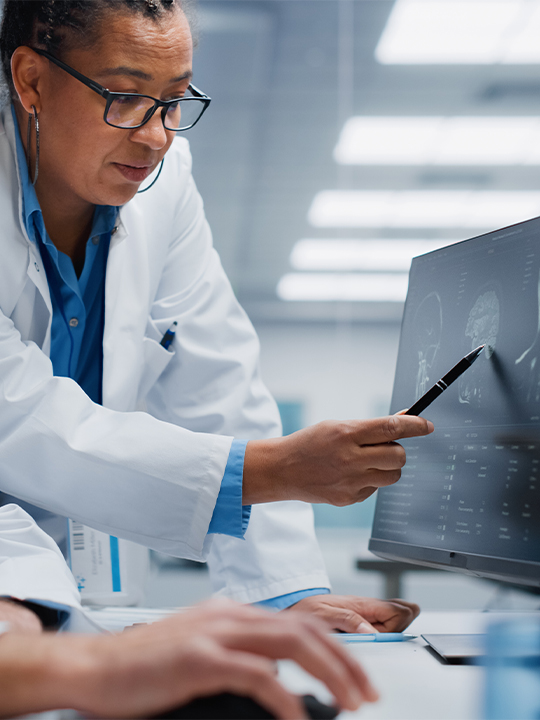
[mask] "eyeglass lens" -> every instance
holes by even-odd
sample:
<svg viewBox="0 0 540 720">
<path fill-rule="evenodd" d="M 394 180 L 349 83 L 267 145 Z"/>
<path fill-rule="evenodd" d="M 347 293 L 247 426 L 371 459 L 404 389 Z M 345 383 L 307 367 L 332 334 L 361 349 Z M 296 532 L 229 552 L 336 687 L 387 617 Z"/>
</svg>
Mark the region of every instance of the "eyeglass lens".
<svg viewBox="0 0 540 720">
<path fill-rule="evenodd" d="M 130 128 L 139 126 L 145 122 L 154 107 L 154 102 L 151 98 L 133 95 L 122 95 L 114 97 L 106 117 L 107 122 L 119 128 Z M 197 121 L 204 109 L 204 102 L 188 93 L 183 100 L 168 107 L 164 124 L 166 129 L 178 131 L 189 128 Z"/>
</svg>

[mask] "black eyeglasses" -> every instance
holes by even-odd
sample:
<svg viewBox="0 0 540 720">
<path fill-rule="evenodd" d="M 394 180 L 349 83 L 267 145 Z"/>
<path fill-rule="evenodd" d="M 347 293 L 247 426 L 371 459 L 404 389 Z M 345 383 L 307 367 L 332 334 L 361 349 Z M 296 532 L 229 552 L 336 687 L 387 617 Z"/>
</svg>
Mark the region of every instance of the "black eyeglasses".
<svg viewBox="0 0 540 720">
<path fill-rule="evenodd" d="M 150 120 L 158 108 L 161 108 L 161 117 L 165 129 L 178 132 L 188 130 L 196 124 L 211 102 L 211 98 L 206 95 L 190 83 L 185 96 L 166 101 L 162 101 L 150 96 L 134 93 L 122 93 L 110 91 L 98 83 L 85 76 L 43 50 L 33 48 L 35 52 L 43 56 L 105 99 L 106 103 L 103 119 L 110 126 L 122 129 L 133 129 L 141 127 Z"/>
</svg>

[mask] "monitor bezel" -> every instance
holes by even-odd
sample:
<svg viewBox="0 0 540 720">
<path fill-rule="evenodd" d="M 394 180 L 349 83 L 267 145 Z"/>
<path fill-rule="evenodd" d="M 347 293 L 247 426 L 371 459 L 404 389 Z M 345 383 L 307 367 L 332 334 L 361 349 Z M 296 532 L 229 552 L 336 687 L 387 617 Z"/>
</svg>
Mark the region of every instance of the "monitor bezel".
<svg viewBox="0 0 540 720">
<path fill-rule="evenodd" d="M 540 588 L 540 563 L 467 553 L 396 542 L 372 537 L 369 542 L 368 549 L 377 556 L 390 561 L 403 562 L 434 569 L 458 572 L 477 577 L 504 582 L 531 588 Z"/>
</svg>

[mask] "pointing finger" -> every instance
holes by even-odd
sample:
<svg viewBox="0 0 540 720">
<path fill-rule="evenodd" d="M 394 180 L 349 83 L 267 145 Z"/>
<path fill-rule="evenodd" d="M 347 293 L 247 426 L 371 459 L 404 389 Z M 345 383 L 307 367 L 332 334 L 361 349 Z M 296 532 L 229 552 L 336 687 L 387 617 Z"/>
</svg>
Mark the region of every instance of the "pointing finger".
<svg viewBox="0 0 540 720">
<path fill-rule="evenodd" d="M 433 423 L 421 417 L 402 415 L 393 415 L 385 417 L 358 423 L 357 441 L 361 445 L 373 445 L 395 441 L 399 439 L 418 436 L 423 436 L 431 433 L 434 429 Z"/>
</svg>

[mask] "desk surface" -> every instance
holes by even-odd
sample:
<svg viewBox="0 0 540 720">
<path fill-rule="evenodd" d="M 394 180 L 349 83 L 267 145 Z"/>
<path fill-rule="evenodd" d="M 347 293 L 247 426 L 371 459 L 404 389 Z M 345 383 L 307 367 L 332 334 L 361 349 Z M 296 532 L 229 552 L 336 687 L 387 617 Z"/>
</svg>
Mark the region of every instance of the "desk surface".
<svg viewBox="0 0 540 720">
<path fill-rule="evenodd" d="M 482 717 L 484 671 L 481 667 L 445 665 L 430 653 L 422 637 L 399 643 L 374 643 L 348 644 L 349 651 L 360 661 L 380 693 L 381 699 L 376 704 L 365 704 L 356 713 L 341 713 L 340 718 L 354 720 L 476 720 Z M 423 612 L 406 631 L 419 636 L 428 633 L 482 633 L 490 623 L 503 619 L 527 616 L 527 613 L 505 612 Z M 112 631 L 134 622 L 151 622 L 169 614 L 172 610 L 148 610 L 141 608 L 108 608 L 92 612 L 93 618 Z M 293 692 L 304 693 L 311 692 L 324 701 L 330 701 L 327 689 L 292 662 L 280 662 L 280 678 Z"/>
<path fill-rule="evenodd" d="M 340 720 L 478 720 L 483 717 L 482 704 L 484 671 L 481 667 L 444 665 L 427 650 L 425 642 L 420 637 L 410 641 L 398 643 L 365 643 L 347 645 L 362 664 L 380 693 L 381 699 L 376 704 L 365 704 L 357 712 L 340 714 Z M 482 633 L 490 623 L 503 619 L 527 617 L 527 613 L 424 612 L 412 623 L 408 631 L 419 636 L 425 633 Z M 315 694 L 322 700 L 330 701 L 326 688 L 292 662 L 279 662 L 279 671 L 282 682 L 294 692 Z M 110 629 L 116 630 L 135 621 L 153 621 L 168 614 L 171 610 L 156 610 L 110 608 L 92 613 L 95 620 L 106 620 L 105 625 Z M 31 720 L 73 720 L 74 715 L 71 711 L 31 716 Z M 539 618 L 538 613 L 528 616 Z"/>
<path fill-rule="evenodd" d="M 378 703 L 363 705 L 356 713 L 342 713 L 339 718 L 401 720 L 477 720 L 482 717 L 483 669 L 479 667 L 443 665 L 427 650 L 425 642 L 420 638 L 406 642 L 350 644 L 349 649 L 361 663 L 382 696 Z M 516 613 L 485 613 L 457 612 L 447 613 L 427 612 L 420 615 L 407 631 L 419 635 L 426 633 L 474 633 L 483 632 L 488 623 L 504 618 L 515 617 Z M 284 683 L 295 692 L 314 692 L 321 700 L 329 699 L 325 689 L 296 666 L 287 662 L 281 663 L 280 675 Z"/>
</svg>

